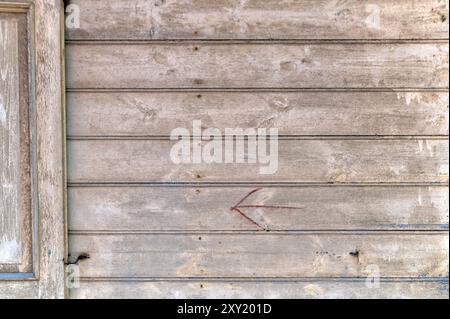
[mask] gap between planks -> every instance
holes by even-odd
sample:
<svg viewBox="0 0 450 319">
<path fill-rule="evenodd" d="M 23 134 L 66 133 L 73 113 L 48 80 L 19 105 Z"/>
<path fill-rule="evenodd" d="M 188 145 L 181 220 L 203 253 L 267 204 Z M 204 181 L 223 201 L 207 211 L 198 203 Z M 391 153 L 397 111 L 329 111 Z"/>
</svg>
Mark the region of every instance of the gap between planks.
<svg viewBox="0 0 450 319">
<path fill-rule="evenodd" d="M 426 225 L 429 226 L 435 226 L 435 229 L 431 228 L 425 229 L 416 228 L 406 229 L 386 229 L 340 230 L 339 229 L 333 230 L 69 230 L 69 235 L 76 236 L 101 236 L 130 235 L 209 235 L 268 235 L 266 236 L 275 235 L 289 236 L 314 235 L 384 235 L 448 235 L 449 233 L 448 225 Z"/>
<path fill-rule="evenodd" d="M 85 181 L 81 182 L 77 181 L 68 181 L 68 187 L 194 187 L 198 188 L 217 187 L 253 187 L 257 186 L 274 187 L 425 187 L 448 187 L 450 183 L 436 182 L 380 182 L 376 183 L 356 182 L 292 182 L 150 182 L 152 181 L 143 182 L 99 181 Z"/>
<path fill-rule="evenodd" d="M 278 135 L 278 140 L 449 140 L 449 135 Z M 170 135 L 68 135 L 67 140 L 121 140 L 171 140 Z M 229 139 L 233 136 L 233 139 L 244 138 L 249 136 L 229 135 L 231 136 L 225 136 L 221 139 Z M 191 139 L 200 136 L 187 135 L 182 138 L 187 137 Z M 208 141 L 211 139 L 203 139 L 202 140 Z"/>
<path fill-rule="evenodd" d="M 177 44 L 212 44 L 216 45 L 220 44 L 224 45 L 237 44 L 258 44 L 265 45 L 290 44 L 295 45 L 316 44 L 391 44 L 427 44 L 432 43 L 441 44 L 445 44 L 449 42 L 449 38 L 445 38 L 413 39 L 415 38 L 407 39 L 180 39 L 160 39 L 156 40 L 123 38 L 87 39 L 72 38 L 65 41 L 66 45 L 106 45 L 115 44 L 138 45 L 145 45 L 152 44 L 156 45 Z"/>
<path fill-rule="evenodd" d="M 165 282 L 239 282 L 275 282 L 279 283 L 286 282 L 357 282 L 364 283 L 367 281 L 367 277 L 80 277 L 80 281 L 85 282 Z M 380 282 L 435 282 L 445 284 L 449 283 L 449 277 L 379 277 Z"/>
<path fill-rule="evenodd" d="M 449 87 L 434 88 L 414 87 L 394 88 L 390 87 L 378 88 L 347 88 L 343 87 L 329 88 L 288 88 L 227 88 L 223 87 L 211 88 L 169 88 L 165 87 L 157 88 L 74 88 L 66 87 L 66 93 L 154 93 L 172 92 L 185 93 L 194 93 L 209 92 L 222 93 L 231 92 L 233 93 L 246 92 L 250 93 L 255 92 L 276 93 L 289 92 L 309 93 L 326 92 L 339 92 L 343 93 L 366 92 L 394 92 L 403 93 L 414 92 L 449 93 Z"/>
</svg>

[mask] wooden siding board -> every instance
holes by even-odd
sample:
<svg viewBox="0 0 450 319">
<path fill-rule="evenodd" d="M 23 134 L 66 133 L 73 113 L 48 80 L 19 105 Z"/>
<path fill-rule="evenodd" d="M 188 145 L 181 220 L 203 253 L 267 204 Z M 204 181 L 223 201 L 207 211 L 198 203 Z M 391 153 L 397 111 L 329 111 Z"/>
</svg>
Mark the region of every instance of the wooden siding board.
<svg viewBox="0 0 450 319">
<path fill-rule="evenodd" d="M 73 254 L 78 255 L 86 252 L 91 258 L 80 263 L 80 273 L 82 277 L 274 277 L 368 277 L 373 270 L 371 266 L 377 265 L 381 277 L 448 277 L 448 233 L 354 234 L 319 233 L 315 234 L 272 234 L 264 232 L 260 233 L 238 234 L 232 236 L 220 234 L 149 234 L 103 235 L 71 235 L 70 240 Z"/>
<path fill-rule="evenodd" d="M 192 127 L 192 120 L 201 120 L 204 127 L 214 127 L 223 130 L 228 127 L 277 127 L 280 135 L 448 135 L 449 119 L 448 110 L 449 96 L 446 92 L 274 92 L 199 92 L 68 92 L 68 133 L 69 137 L 86 136 L 135 136 L 170 135 L 170 130 L 179 127 Z"/>
<path fill-rule="evenodd" d="M 68 67 L 67 88 L 310 88 L 448 88 L 448 44 L 410 43 L 408 44 L 309 44 L 305 45 L 265 44 L 177 44 L 167 45 L 139 44 L 135 45 L 119 44 L 71 44 L 67 46 Z"/>
<path fill-rule="evenodd" d="M 252 0 L 242 1 L 218 0 L 214 1 L 200 0 L 195 1 L 183 0 L 147 1 L 130 0 L 72 0 L 71 3 L 79 6 L 81 12 L 79 29 L 67 29 L 67 39 L 109 39 L 113 38 L 150 40 L 157 39 L 322 39 L 403 39 L 448 38 L 448 1 L 428 0 L 409 0 L 405 1 L 385 0 L 376 0 L 369 2 L 355 0 L 342 2 L 330 0 L 322 1 L 311 0 L 301 1 Z M 103 23 L 98 23 L 100 15 Z M 379 12 L 379 24 L 376 18 Z"/>
<path fill-rule="evenodd" d="M 428 228 L 443 229 L 448 228 L 449 219 L 448 208 L 448 187 L 319 187 L 287 188 L 274 187 L 262 189 L 242 204 L 262 207 L 250 207 L 243 209 L 252 219 L 271 230 L 376 229 L 424 229 Z M 71 230 L 86 231 L 156 230 L 160 231 L 189 230 L 207 231 L 220 230 L 244 230 L 253 225 L 229 209 L 253 189 L 244 187 L 181 187 L 123 187 L 74 187 L 69 189 L 69 222 Z M 282 206 L 291 208 L 275 208 Z"/>
<path fill-rule="evenodd" d="M 96 298 L 111 298 L 120 299 L 125 298 L 142 299 L 147 298 L 192 299 L 215 298 L 236 299 L 272 299 L 281 298 L 285 299 L 310 298 L 339 299 L 357 298 L 364 299 L 376 298 L 385 299 L 449 299 L 448 282 L 380 282 L 379 287 L 368 286 L 365 281 L 354 282 L 344 281 L 323 281 L 315 280 L 300 282 L 281 282 L 274 279 L 273 282 L 241 281 L 220 282 L 200 281 L 191 282 L 163 281 L 148 282 L 136 281 L 103 281 L 99 282 L 87 281 L 82 281 L 79 289 L 73 289 L 70 293 L 71 298 L 91 299 Z"/>
<path fill-rule="evenodd" d="M 220 182 L 224 181 L 233 182 L 354 182 L 387 182 L 394 183 L 417 182 L 448 182 L 448 141 L 442 140 L 279 140 L 279 169 L 274 175 L 259 175 L 260 164 L 222 164 L 212 163 L 208 165 L 192 164 L 174 164 L 170 158 L 170 150 L 178 141 L 160 140 L 75 140 L 68 143 L 69 165 L 69 182 Z"/>
</svg>

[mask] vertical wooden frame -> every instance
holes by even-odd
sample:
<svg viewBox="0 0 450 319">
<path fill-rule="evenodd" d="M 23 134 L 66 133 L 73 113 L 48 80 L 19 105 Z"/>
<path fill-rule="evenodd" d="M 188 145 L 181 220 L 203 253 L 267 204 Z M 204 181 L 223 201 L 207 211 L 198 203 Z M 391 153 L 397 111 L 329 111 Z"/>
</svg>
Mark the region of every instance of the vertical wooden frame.
<svg viewBox="0 0 450 319">
<path fill-rule="evenodd" d="M 30 137 L 31 181 L 32 211 L 30 212 L 31 228 L 30 236 L 32 253 L 31 266 L 23 271 L 12 271 L 0 268 L 0 298 L 61 298 L 65 297 L 64 278 L 65 240 L 65 168 L 64 142 L 65 138 L 63 82 L 64 72 L 63 68 L 62 29 L 62 6 L 59 0 L 11 0 L 7 2 L 0 0 L 0 12 L 23 13 L 27 15 L 27 44 L 29 49 L 28 68 L 30 116 Z"/>
<path fill-rule="evenodd" d="M 11 131 L 9 138 L 17 141 L 19 145 L 10 145 L 5 151 L 10 154 L 3 154 L 9 157 L 12 165 L 17 167 L 21 176 L 19 185 L 20 191 L 16 194 L 18 205 L 17 212 L 10 211 L 10 218 L 17 214 L 21 221 L 18 230 L 20 234 L 21 256 L 21 263 L 3 264 L 0 259 L 0 279 L 34 279 L 38 273 L 37 252 L 38 248 L 37 241 L 38 220 L 37 197 L 36 136 L 35 74 L 34 40 L 34 6 L 30 3 L 0 3 L 0 18 L 3 22 L 2 32 L 7 33 L 2 36 L 4 43 L 3 54 L 9 51 L 11 60 L 16 59 L 17 83 L 18 88 L 15 92 L 13 87 L 5 88 L 2 98 L 10 101 L 12 97 L 7 95 L 17 95 L 18 112 L 19 118 L 15 121 L 19 129 Z M 0 231 L 14 231 L 14 225 L 8 223 Z M 14 32 L 8 31 L 8 27 L 14 26 L 16 37 L 8 39 Z M 3 70 L 8 82 L 8 70 Z M 11 169 L 10 165 L 4 168 L 4 172 Z M 3 144 L 8 136 L 2 136 Z M 20 154 L 20 161 L 14 159 Z M 15 69 L 12 61 L 11 69 Z M 8 119 L 12 123 L 15 119 Z M 11 154 L 15 150 L 18 154 Z M 5 203 L 7 209 L 9 203 Z M 12 206 L 10 210 L 16 210 Z"/>
<path fill-rule="evenodd" d="M 35 0 L 36 24 L 35 28 L 36 64 L 36 96 L 37 118 L 37 168 L 38 172 L 37 177 L 39 224 L 39 298 L 64 298 L 64 270 L 65 248 L 64 187 L 64 115 L 63 90 L 62 47 L 61 28 L 62 4 L 60 0 Z"/>
</svg>

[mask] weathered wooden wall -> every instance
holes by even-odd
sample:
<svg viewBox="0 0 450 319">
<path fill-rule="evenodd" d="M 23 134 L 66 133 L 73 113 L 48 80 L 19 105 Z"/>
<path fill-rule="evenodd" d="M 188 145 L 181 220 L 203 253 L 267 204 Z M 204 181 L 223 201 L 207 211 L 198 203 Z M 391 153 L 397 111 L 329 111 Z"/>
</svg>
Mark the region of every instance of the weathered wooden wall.
<svg viewBox="0 0 450 319">
<path fill-rule="evenodd" d="M 80 28 L 67 29 L 68 192 L 70 249 L 72 259 L 85 252 L 91 257 L 80 262 L 81 287 L 70 291 L 73 298 L 211 297 L 362 298 L 448 298 L 449 219 L 448 170 L 448 0 L 378 0 L 368 1 L 176 0 L 72 0 L 80 9 Z M 258 175 L 257 164 L 174 165 L 169 159 L 171 130 L 177 127 L 191 128 L 192 120 L 201 120 L 204 127 L 279 127 L 279 170 L 273 175 Z M 230 207 L 257 188 L 240 206 L 255 223 L 251 223 Z M 373 275 L 374 267 L 380 271 L 380 287 L 366 285 L 366 278 Z"/>
</svg>

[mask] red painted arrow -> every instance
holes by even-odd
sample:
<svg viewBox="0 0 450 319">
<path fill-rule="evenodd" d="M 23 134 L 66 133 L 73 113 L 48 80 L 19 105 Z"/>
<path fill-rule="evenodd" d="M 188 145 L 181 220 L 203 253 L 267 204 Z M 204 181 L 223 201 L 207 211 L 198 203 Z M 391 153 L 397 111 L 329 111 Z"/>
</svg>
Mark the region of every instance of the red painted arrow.
<svg viewBox="0 0 450 319">
<path fill-rule="evenodd" d="M 257 208 L 276 209 L 280 209 L 299 210 L 303 209 L 302 207 L 282 206 L 260 205 L 242 205 L 242 203 L 252 195 L 257 192 L 261 190 L 262 190 L 262 188 L 258 188 L 251 191 L 246 195 L 236 204 L 232 207 L 231 206 L 230 211 L 233 211 L 239 213 L 243 218 L 262 229 L 263 230 L 268 230 L 246 214 L 240 209 L 244 208 Z"/>
</svg>

